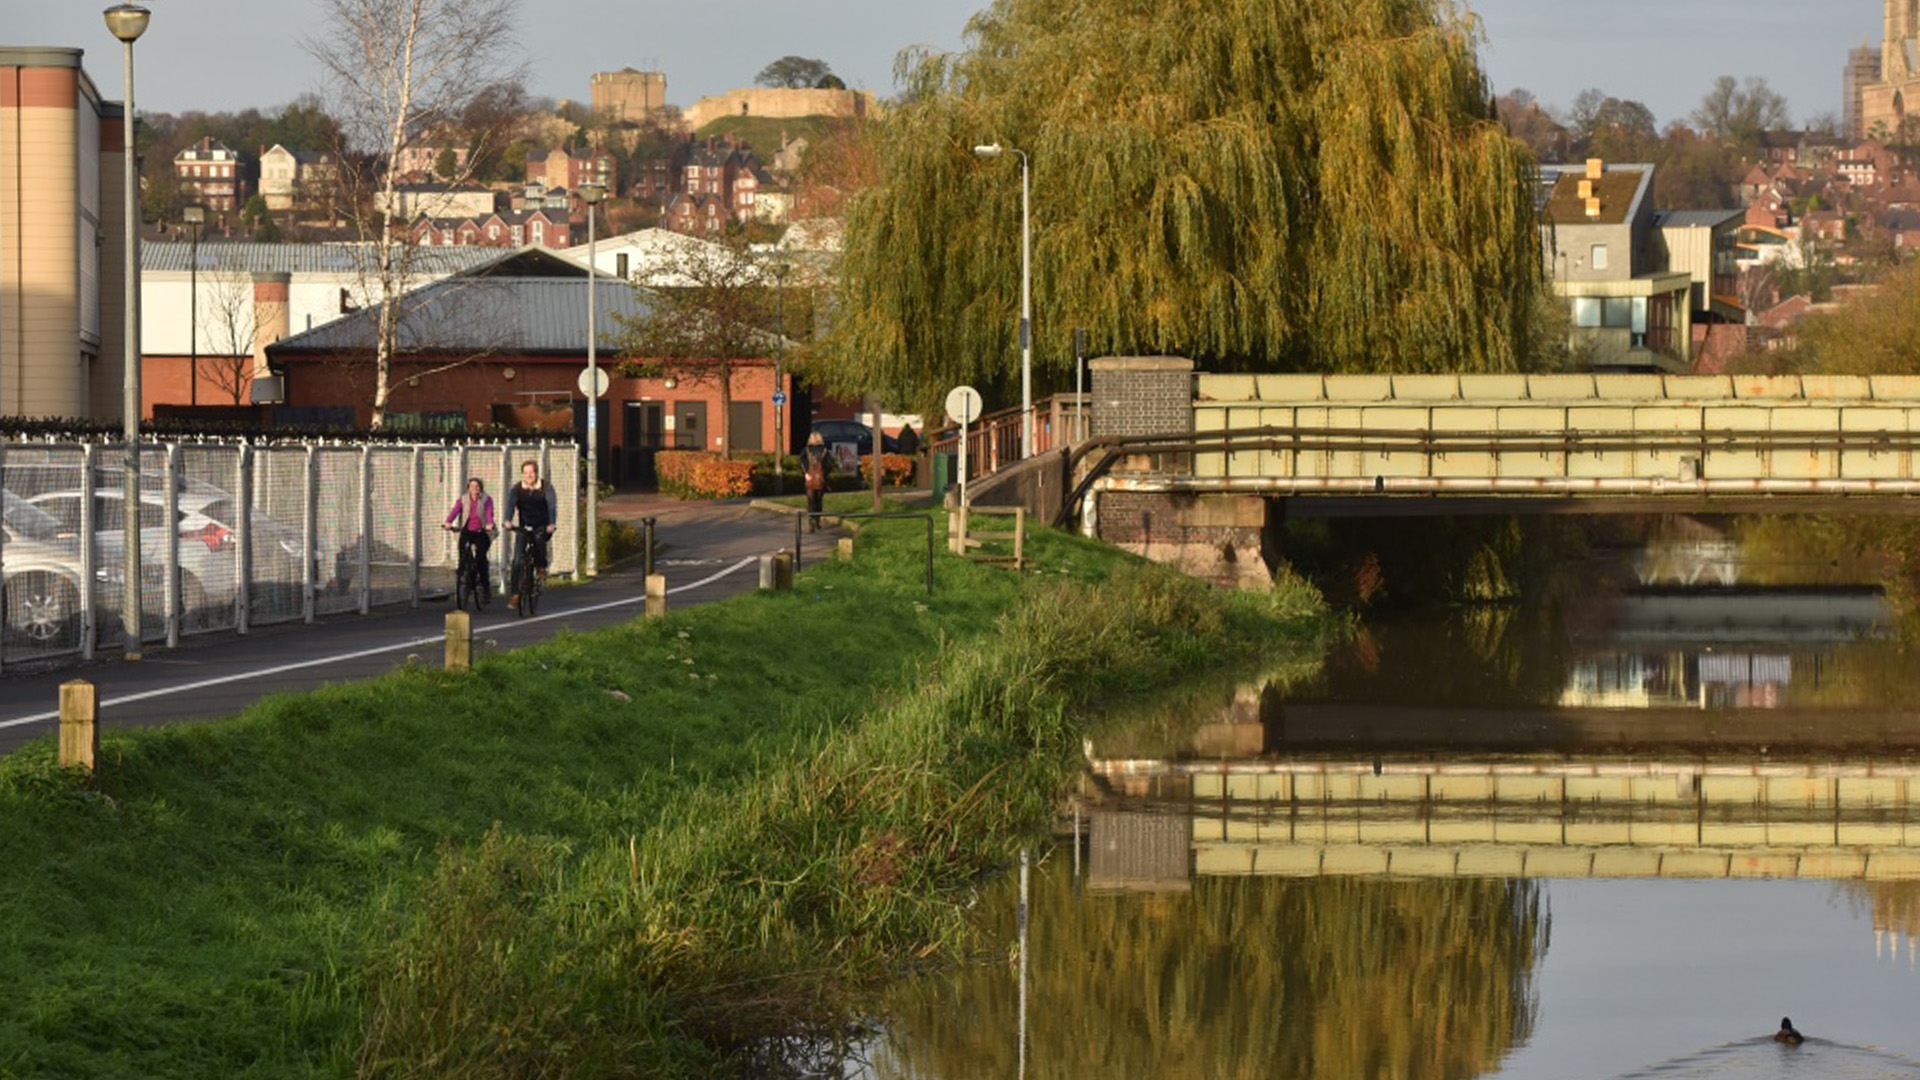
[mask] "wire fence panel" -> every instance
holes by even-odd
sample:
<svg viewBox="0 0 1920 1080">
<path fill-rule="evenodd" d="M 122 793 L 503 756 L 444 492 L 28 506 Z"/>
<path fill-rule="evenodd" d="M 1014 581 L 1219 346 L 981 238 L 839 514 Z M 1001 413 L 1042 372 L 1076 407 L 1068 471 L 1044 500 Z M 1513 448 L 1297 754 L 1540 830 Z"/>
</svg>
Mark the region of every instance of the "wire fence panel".
<svg viewBox="0 0 1920 1080">
<path fill-rule="evenodd" d="M 0 635 L 0 662 L 33 661 L 80 653 L 85 625 L 87 581 L 92 572 L 80 550 L 83 455 L 80 447 L 43 444 L 8 445 L 4 457 L 4 536 L 0 536 L 0 568 L 4 573 L 4 586 L 0 590 L 0 610 L 4 610 L 4 628 Z"/>
<path fill-rule="evenodd" d="M 372 542 L 370 551 L 371 601 L 374 605 L 409 602 L 411 598 L 413 536 L 418 517 L 414 470 L 415 457 L 412 448 L 375 447 L 371 451 Z"/>
<path fill-rule="evenodd" d="M 357 445 L 296 443 L 262 446 L 216 441 L 142 444 L 139 501 L 130 516 L 125 501 L 123 451 L 116 443 L 0 440 L 0 487 L 4 488 L 4 528 L 0 528 L 0 665 L 52 661 L 123 648 L 124 563 L 130 518 L 140 537 L 141 637 L 150 642 L 330 614 L 427 598 L 442 602 L 451 591 L 458 543 L 440 527 L 470 477 L 480 477 L 499 505 L 530 460 L 554 486 L 560 513 L 550 551 L 550 571 L 564 575 L 578 572 L 578 451 L 572 444 Z M 497 583 L 506 571 L 502 548 L 496 546 L 489 561 Z"/>
<path fill-rule="evenodd" d="M 322 614 L 336 614 L 359 609 L 361 535 L 364 518 L 362 498 L 362 454 L 358 449 L 322 448 L 315 453 L 317 508 L 315 523 L 315 554 L 330 571 L 316 598 L 316 610 Z"/>
<path fill-rule="evenodd" d="M 180 448 L 175 474 L 178 519 L 176 523 L 179 550 L 181 632 L 185 634 L 233 630 L 237 625 L 241 575 L 240 543 L 236 525 L 238 508 L 234 493 L 240 488 L 240 454 L 233 446 L 185 445 Z"/>
<path fill-rule="evenodd" d="M 547 463 L 542 472 L 555 486 L 560 510 L 558 525 L 551 544 L 549 573 L 577 575 L 580 543 L 568 537 L 579 537 L 579 468 L 575 448 L 570 445 L 549 445 L 547 449 Z"/>
<path fill-rule="evenodd" d="M 252 456 L 252 509 L 248 539 L 250 545 L 249 622 L 259 624 L 286 622 L 304 618 L 305 574 L 302 563 L 304 506 L 307 492 L 307 455 L 304 448 L 274 448 L 257 449 Z M 315 574 L 316 583 L 324 579 Z"/>
</svg>

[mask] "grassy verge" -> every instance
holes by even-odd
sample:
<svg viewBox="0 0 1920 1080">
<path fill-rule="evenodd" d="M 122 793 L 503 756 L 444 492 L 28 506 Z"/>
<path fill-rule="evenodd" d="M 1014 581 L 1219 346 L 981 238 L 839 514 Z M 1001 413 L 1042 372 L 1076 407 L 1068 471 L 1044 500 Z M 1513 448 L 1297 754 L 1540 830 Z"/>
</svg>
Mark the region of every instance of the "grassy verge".
<svg viewBox="0 0 1920 1080">
<path fill-rule="evenodd" d="M 1094 698 L 1147 687 L 1306 631 L 1317 613 L 1299 592 L 1228 597 L 1057 533 L 1035 537 L 1039 574 L 1022 577 L 941 557 L 939 593 L 924 595 L 924 542 L 914 521 L 866 528 L 857 562 L 811 569 L 791 595 L 754 595 L 489 658 L 466 677 L 422 669 L 267 702 L 230 722 L 108 738 L 97 788 L 58 773 L 42 745 L 0 763 L 0 1076 L 449 1076 L 689 1075 L 729 1066 L 761 1036 L 831 1023 L 840 991 L 950 946 L 962 929 L 953 901 L 1044 819 L 1077 750 L 1073 710 Z"/>
</svg>

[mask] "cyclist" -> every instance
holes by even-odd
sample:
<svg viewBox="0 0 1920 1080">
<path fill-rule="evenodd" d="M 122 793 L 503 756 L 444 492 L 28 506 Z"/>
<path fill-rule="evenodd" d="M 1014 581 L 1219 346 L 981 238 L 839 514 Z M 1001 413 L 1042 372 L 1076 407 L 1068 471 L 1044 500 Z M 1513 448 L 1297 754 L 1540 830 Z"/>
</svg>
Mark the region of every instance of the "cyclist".
<svg viewBox="0 0 1920 1080">
<path fill-rule="evenodd" d="M 504 524 L 511 526 L 517 521 L 521 529 L 513 554 L 513 566 L 523 558 L 532 558 L 536 574 L 543 577 L 548 563 L 548 541 L 557 524 L 558 498 L 553 485 L 541 477 L 537 463 L 531 460 L 523 462 L 520 482 L 514 485 L 507 494 L 501 519 Z M 509 607 L 518 607 L 520 600 L 519 593 L 514 593 L 509 602 Z"/>
<path fill-rule="evenodd" d="M 479 575 L 479 593 L 477 600 L 483 606 L 490 602 L 490 586 L 487 557 L 493 535 L 496 531 L 494 501 L 484 490 L 484 483 L 478 476 L 468 480 L 465 494 L 457 498 L 442 527 L 459 533 L 460 558 L 464 562 L 470 560 Z"/>
</svg>

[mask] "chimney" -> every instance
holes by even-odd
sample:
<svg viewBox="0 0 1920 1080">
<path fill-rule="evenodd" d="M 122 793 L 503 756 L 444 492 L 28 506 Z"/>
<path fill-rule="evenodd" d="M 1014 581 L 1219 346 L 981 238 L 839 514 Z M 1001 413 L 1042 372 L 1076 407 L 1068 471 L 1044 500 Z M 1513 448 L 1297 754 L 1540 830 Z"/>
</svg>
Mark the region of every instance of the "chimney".
<svg viewBox="0 0 1920 1080">
<path fill-rule="evenodd" d="M 288 335 L 290 324 L 289 296 L 291 274 L 286 272 L 256 272 L 252 274 L 254 306 L 253 377 L 257 380 L 270 377 L 265 349 Z"/>
</svg>

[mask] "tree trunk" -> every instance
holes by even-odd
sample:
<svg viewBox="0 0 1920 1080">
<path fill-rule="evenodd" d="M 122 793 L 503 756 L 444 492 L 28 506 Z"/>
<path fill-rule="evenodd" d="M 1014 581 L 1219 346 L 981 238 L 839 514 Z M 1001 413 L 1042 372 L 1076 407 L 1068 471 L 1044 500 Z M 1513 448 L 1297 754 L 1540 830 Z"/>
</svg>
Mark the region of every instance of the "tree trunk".
<svg viewBox="0 0 1920 1080">
<path fill-rule="evenodd" d="M 733 362 L 728 359 L 719 360 L 720 367 L 720 403 L 720 426 L 723 448 L 722 452 L 723 460 L 733 460 L 732 417 L 731 409 L 732 397 L 731 377 L 733 372 Z"/>
</svg>

